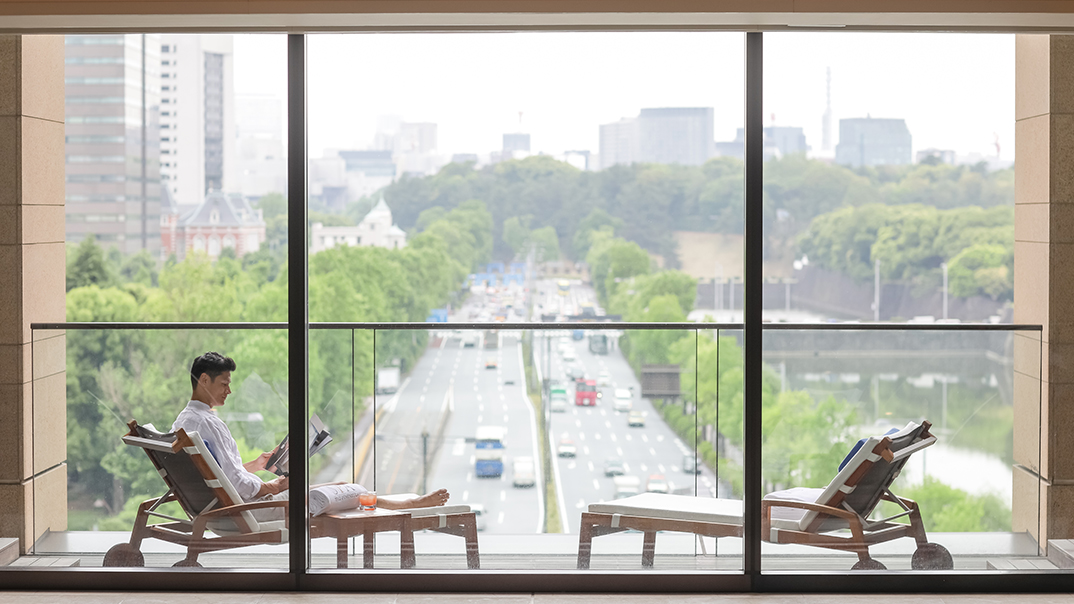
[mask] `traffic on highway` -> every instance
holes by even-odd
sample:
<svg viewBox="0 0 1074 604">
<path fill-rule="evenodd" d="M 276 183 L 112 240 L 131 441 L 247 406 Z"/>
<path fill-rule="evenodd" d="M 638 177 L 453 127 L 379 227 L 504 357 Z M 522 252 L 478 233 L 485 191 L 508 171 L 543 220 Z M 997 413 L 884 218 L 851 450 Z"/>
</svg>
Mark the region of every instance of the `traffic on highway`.
<svg viewBox="0 0 1074 604">
<path fill-rule="evenodd" d="M 672 432 L 649 400 L 641 397 L 641 386 L 618 347 L 619 332 L 586 330 L 579 324 L 564 324 L 564 329 L 533 331 L 533 363 L 538 381 L 549 379 L 543 418 L 538 415 L 526 392 L 521 331 L 450 329 L 450 322 L 525 321 L 528 316 L 602 314 L 592 290 L 578 281 L 531 280 L 529 290 L 516 283 L 500 288 L 475 287 L 465 303 L 451 312 L 446 329 L 433 333 L 427 351 L 397 387 L 391 375 L 375 399 L 375 445 L 356 478 L 384 493 L 417 492 L 438 488 L 448 488 L 454 502 L 469 504 L 480 512 L 479 528 L 483 533 L 516 534 L 545 532 L 545 472 L 550 467 L 562 533 L 576 532 L 579 515 L 587 505 L 648 491 L 716 497 L 719 491 L 717 479 L 707 468 L 695 463 L 693 450 Z M 544 464 L 538 444 L 539 427 L 547 424 L 551 464 Z"/>
</svg>

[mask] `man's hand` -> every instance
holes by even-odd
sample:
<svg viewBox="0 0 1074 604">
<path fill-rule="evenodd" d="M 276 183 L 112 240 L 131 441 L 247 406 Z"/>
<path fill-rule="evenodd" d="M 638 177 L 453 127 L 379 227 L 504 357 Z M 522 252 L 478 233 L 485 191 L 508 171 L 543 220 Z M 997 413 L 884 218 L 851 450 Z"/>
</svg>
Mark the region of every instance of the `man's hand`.
<svg viewBox="0 0 1074 604">
<path fill-rule="evenodd" d="M 279 477 L 273 480 L 263 483 L 257 494 L 257 497 L 261 497 L 267 495 L 275 495 L 286 490 L 289 485 L 289 477 Z"/>
<path fill-rule="evenodd" d="M 265 470 L 268 461 L 274 452 L 265 452 L 261 454 L 253 460 L 242 465 L 245 469 L 251 473 L 255 472 Z"/>
</svg>

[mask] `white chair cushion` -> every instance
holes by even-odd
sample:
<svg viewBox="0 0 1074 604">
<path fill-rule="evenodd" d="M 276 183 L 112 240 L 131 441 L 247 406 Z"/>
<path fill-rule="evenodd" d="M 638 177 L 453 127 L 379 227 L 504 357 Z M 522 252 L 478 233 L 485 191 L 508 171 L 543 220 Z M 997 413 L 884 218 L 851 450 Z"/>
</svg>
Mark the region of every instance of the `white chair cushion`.
<svg viewBox="0 0 1074 604">
<path fill-rule="evenodd" d="M 187 433 L 198 452 L 209 467 L 223 489 L 236 505 L 244 502 L 221 469 L 206 446 L 204 441 L 196 431 Z M 241 515 L 253 533 L 260 532 L 265 529 L 260 527 L 258 522 L 251 511 L 242 511 Z M 222 531 L 228 532 L 227 518 L 212 522 L 210 530 L 218 534 Z"/>
<path fill-rule="evenodd" d="M 446 515 L 466 513 L 472 511 L 469 505 L 458 505 L 418 508 L 414 508 L 403 510 L 399 510 L 410 513 L 412 518 L 416 518 L 439 515 Z"/>
<path fill-rule="evenodd" d="M 720 499 L 656 493 L 643 493 L 638 495 L 603 503 L 595 503 L 588 506 L 589 512 L 677 520 L 696 521 L 742 525 L 743 507 L 741 500 Z"/>
</svg>

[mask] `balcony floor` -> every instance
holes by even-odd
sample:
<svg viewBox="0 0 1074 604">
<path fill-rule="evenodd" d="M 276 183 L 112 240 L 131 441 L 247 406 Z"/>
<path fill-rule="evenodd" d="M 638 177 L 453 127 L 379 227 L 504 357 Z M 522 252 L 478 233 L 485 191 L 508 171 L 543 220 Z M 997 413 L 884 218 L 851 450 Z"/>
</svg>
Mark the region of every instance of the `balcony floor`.
<svg viewBox="0 0 1074 604">
<path fill-rule="evenodd" d="M 929 540 L 946 546 L 954 557 L 956 570 L 978 571 L 994 569 L 1057 570 L 1057 566 L 1037 552 L 1036 544 L 1026 535 L 1009 533 L 932 533 Z M 480 534 L 481 569 L 539 571 L 575 570 L 576 566 L 577 535 L 512 535 Z M 677 533 L 662 533 L 658 536 L 654 569 L 646 572 L 675 571 L 737 571 L 741 569 L 741 540 L 728 538 L 716 540 Z M 109 547 L 129 540 L 128 532 L 74 532 L 48 534 L 38 544 L 35 553 L 18 561 L 19 565 L 100 566 Z M 846 570 L 857 560 L 854 555 L 811 547 L 764 544 L 762 551 L 765 571 Z M 641 534 L 631 532 L 595 538 L 591 568 L 595 570 L 640 570 Z M 466 570 L 462 539 L 435 533 L 416 533 L 417 570 Z M 262 545 L 202 555 L 199 560 L 205 567 L 282 569 L 287 567 L 287 545 Z M 909 570 L 914 541 L 906 538 L 872 547 L 873 556 L 892 570 Z M 142 547 L 147 567 L 169 567 L 184 556 L 184 548 L 156 540 L 146 540 Z M 399 541 L 396 533 L 377 534 L 375 568 L 399 568 Z M 313 568 L 335 569 L 335 541 L 319 538 L 311 543 Z M 361 571 L 361 543 L 352 541 L 349 567 Z"/>
</svg>

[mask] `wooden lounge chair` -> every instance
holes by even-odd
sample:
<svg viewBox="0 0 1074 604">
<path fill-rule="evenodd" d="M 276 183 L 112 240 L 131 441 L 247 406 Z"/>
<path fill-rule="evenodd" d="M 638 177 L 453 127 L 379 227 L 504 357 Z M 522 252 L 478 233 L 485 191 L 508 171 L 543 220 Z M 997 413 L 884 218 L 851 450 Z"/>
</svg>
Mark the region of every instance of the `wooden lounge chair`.
<svg viewBox="0 0 1074 604">
<path fill-rule="evenodd" d="M 244 503 L 222 471 L 197 432 L 188 433 L 181 429 L 174 433 L 160 434 L 131 420 L 129 433 L 122 438 L 125 443 L 143 449 L 169 488 L 163 496 L 145 501 L 139 506 L 130 542 L 115 545 L 106 553 L 103 566 L 144 566 L 144 557 L 140 551 L 141 543 L 145 538 L 155 538 L 185 546 L 188 555 L 173 566 L 202 566 L 196 561 L 201 553 L 261 544 L 276 544 L 288 542 L 287 501 L 276 501 Z M 260 522 L 252 515 L 253 510 L 272 507 L 283 508 L 284 520 Z M 171 501 L 177 501 L 187 517 L 182 518 L 165 515 L 157 511 L 158 506 Z M 162 518 L 170 522 L 149 525 L 150 518 Z"/>
<path fill-rule="evenodd" d="M 477 536 L 476 515 L 467 504 L 420 508 L 415 508 L 400 510 L 411 514 L 411 530 L 431 530 L 437 532 L 459 536 L 464 538 L 467 558 L 467 566 L 471 569 L 480 569 L 480 562 Z M 380 499 L 400 501 L 417 497 L 415 493 L 381 496 Z"/>
<path fill-rule="evenodd" d="M 918 546 L 910 562 L 913 569 L 952 569 L 954 562 L 944 546 L 928 542 L 917 504 L 911 500 L 894 495 L 889 489 L 911 454 L 935 443 L 936 438 L 929 433 L 930 423 L 911 423 L 897 433 L 865 439 L 825 489 L 795 488 L 768 494 L 762 502 L 762 539 L 772 543 L 794 543 L 853 552 L 859 556 L 853 570 L 884 570 L 884 565 L 870 557 L 869 546 L 908 536 L 914 537 Z M 589 568 L 592 537 L 632 529 L 645 531 L 642 564 L 652 567 L 656 532 L 663 530 L 688 532 L 708 536 L 741 536 L 741 502 L 727 500 L 648 493 L 612 502 L 590 505 L 588 512 L 582 514 L 577 568 Z M 877 520 L 868 519 L 882 499 L 892 502 L 902 509 L 896 515 Z M 893 522 L 904 517 L 910 520 L 908 524 Z"/>
</svg>

